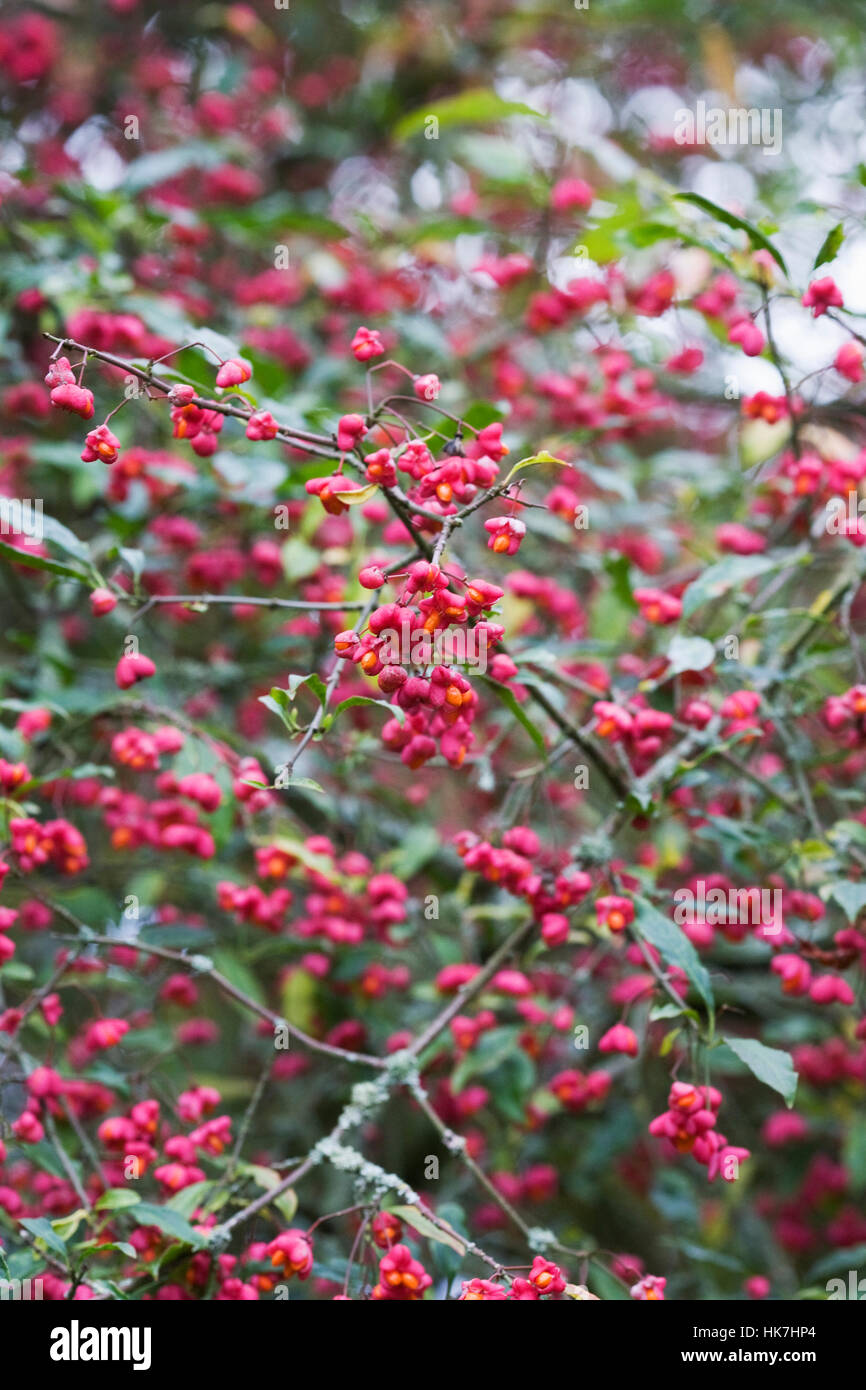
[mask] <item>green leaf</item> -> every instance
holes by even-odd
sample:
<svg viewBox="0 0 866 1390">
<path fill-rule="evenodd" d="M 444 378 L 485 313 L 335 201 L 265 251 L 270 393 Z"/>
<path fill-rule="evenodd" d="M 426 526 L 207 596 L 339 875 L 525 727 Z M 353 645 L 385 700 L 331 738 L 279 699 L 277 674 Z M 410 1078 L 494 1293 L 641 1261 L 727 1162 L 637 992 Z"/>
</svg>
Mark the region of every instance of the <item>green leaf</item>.
<svg viewBox="0 0 866 1390">
<path fill-rule="evenodd" d="M 668 1243 L 692 1259 L 702 1263 L 712 1264 L 732 1272 L 741 1272 L 744 1267 L 740 1260 L 724 1253 L 685 1241 L 671 1239 Z"/>
<path fill-rule="evenodd" d="M 788 1108 L 793 1106 L 796 1093 L 798 1077 L 789 1054 L 779 1049 L 771 1048 L 756 1040 L 725 1037 L 724 1041 L 732 1052 L 747 1066 L 758 1079 L 782 1095 Z"/>
<path fill-rule="evenodd" d="M 532 721 L 518 702 L 512 690 L 506 685 L 496 681 L 491 677 L 482 674 L 481 678 L 488 686 L 494 690 L 501 701 L 511 712 L 528 733 L 536 747 L 543 756 L 547 756 L 547 748 L 545 740 L 541 732 Z"/>
<path fill-rule="evenodd" d="M 87 1217 L 86 1211 L 80 1208 L 67 1216 L 54 1221 L 52 1225 L 58 1237 L 65 1243 L 72 1239 L 83 1219 Z"/>
<path fill-rule="evenodd" d="M 112 1188 L 105 1192 L 94 1205 L 96 1210 L 119 1210 L 126 1209 L 139 1204 L 141 1199 L 138 1194 L 123 1188 Z"/>
<path fill-rule="evenodd" d="M 777 249 L 759 229 L 749 222 L 726 210 L 702 195 L 696 193 L 689 192 L 673 194 L 676 200 L 690 203 L 706 212 L 729 227 L 746 233 L 753 247 L 768 251 L 787 277 L 788 273 L 787 266 L 781 254 Z"/>
<path fill-rule="evenodd" d="M 844 240 L 844 227 L 842 223 L 837 223 L 828 233 L 817 254 L 812 266 L 813 271 L 823 264 L 835 259 Z"/>
<path fill-rule="evenodd" d="M 265 1191 L 271 1191 L 283 1181 L 283 1175 L 269 1167 L 245 1162 L 239 1165 L 239 1171 L 246 1173 Z M 298 1197 L 291 1187 L 274 1198 L 274 1204 L 278 1209 L 285 1220 L 291 1222 L 296 1213 L 298 1205 Z"/>
<path fill-rule="evenodd" d="M 77 1248 L 83 1252 L 92 1252 L 94 1253 L 109 1250 L 117 1250 L 124 1254 L 129 1258 L 137 1261 L 140 1257 L 134 1246 L 127 1242 L 117 1241 L 119 1242 L 111 1242 L 99 1243 L 89 1242 Z"/>
<path fill-rule="evenodd" d="M 286 580 L 290 583 L 294 583 L 309 576 L 316 571 L 321 563 L 321 553 L 308 544 L 302 537 L 296 536 L 285 542 L 281 549 L 283 570 Z"/>
<path fill-rule="evenodd" d="M 485 1074 L 495 1069 L 499 1064 L 518 1050 L 520 1029 L 507 1026 L 491 1029 L 483 1034 L 476 1045 L 460 1060 L 452 1075 L 451 1088 L 454 1093 L 459 1093 L 473 1076 Z"/>
<path fill-rule="evenodd" d="M 678 634 L 673 639 L 667 651 L 669 666 L 665 673 L 666 677 L 672 677 L 687 671 L 701 671 L 712 665 L 715 659 L 715 646 L 707 639 L 699 636 L 693 637 Z"/>
<path fill-rule="evenodd" d="M 391 872 L 403 882 L 407 881 L 430 861 L 441 849 L 441 836 L 435 826 L 422 823 L 407 829 L 396 848 L 388 852 L 385 859 Z"/>
<path fill-rule="evenodd" d="M 591 1259 L 588 1277 L 588 1285 L 591 1291 L 596 1293 L 602 1301 L 630 1301 L 630 1296 L 624 1283 L 611 1273 L 596 1259 Z"/>
<path fill-rule="evenodd" d="M 50 516 L 42 515 L 42 528 L 44 539 L 54 545 L 65 554 L 87 566 L 91 564 L 90 548 L 65 526 Z"/>
<path fill-rule="evenodd" d="M 34 1237 L 42 1241 L 56 1254 L 66 1261 L 67 1255 L 67 1250 L 64 1242 L 47 1219 L 40 1217 L 36 1218 L 21 1218 L 19 1224 L 29 1231 Z"/>
<path fill-rule="evenodd" d="M 0 558 L 5 557 L 8 561 L 30 568 L 46 571 L 81 582 L 88 582 L 88 576 L 77 569 L 54 560 L 24 550 L 20 550 L 4 541 L 0 541 Z"/>
<path fill-rule="evenodd" d="M 332 860 L 323 854 L 318 854 L 308 849 L 305 843 L 286 835 L 269 836 L 269 843 L 282 850 L 293 858 L 298 860 L 308 869 L 332 882 L 338 881 Z"/>
<path fill-rule="evenodd" d="M 143 1202 L 138 1205 L 135 1213 L 137 1223 L 144 1226 L 154 1226 L 173 1239 L 198 1249 L 207 1245 L 207 1238 L 194 1229 L 187 1219 L 170 1207 Z"/>
<path fill-rule="evenodd" d="M 35 971 L 24 962 L 17 960 L 8 960 L 0 969 L 3 981 L 23 984 L 27 984 L 35 979 Z"/>
<path fill-rule="evenodd" d="M 272 687 L 268 695 L 259 697 L 259 702 L 272 712 L 276 714 L 291 733 L 298 732 L 294 706 L 297 693 L 302 686 L 307 685 L 316 696 L 320 704 L 324 706 L 326 695 L 326 685 L 316 673 L 305 675 L 289 675 L 287 689 Z"/>
<path fill-rule="evenodd" d="M 290 774 L 287 781 L 281 781 L 277 784 L 281 790 L 303 790 L 324 795 L 325 790 L 318 782 L 311 778 L 305 777 L 297 777 Z"/>
<path fill-rule="evenodd" d="M 866 827 L 861 822 L 847 819 L 839 819 L 827 832 L 827 838 L 835 845 L 843 846 L 852 842 L 866 847 Z"/>
<path fill-rule="evenodd" d="M 685 1015 L 698 1021 L 698 1015 L 694 1010 L 690 1009 L 684 1004 L 679 1006 L 671 1002 L 662 1005 L 654 1006 L 650 1011 L 648 1019 L 652 1022 Z"/>
<path fill-rule="evenodd" d="M 744 471 L 752 470 L 776 455 L 785 447 L 791 436 L 791 424 L 789 418 L 785 417 L 774 423 L 770 423 L 762 419 L 747 420 L 742 423 L 739 433 L 739 446 L 742 467 Z"/>
<path fill-rule="evenodd" d="M 139 579 L 143 570 L 145 559 L 144 553 L 141 549 L 134 548 L 120 547 L 117 554 L 129 570 L 135 580 Z"/>
<path fill-rule="evenodd" d="M 196 141 L 172 146 L 142 156 L 128 164 L 122 187 L 125 192 L 135 194 L 184 173 L 187 169 L 211 167 L 222 162 L 226 154 L 214 142 Z"/>
<path fill-rule="evenodd" d="M 537 454 L 525 458 L 517 462 L 511 469 L 504 481 L 503 486 L 507 485 L 517 472 L 529 467 L 552 463 L 561 466 L 569 466 L 567 461 L 554 456 L 544 449 Z"/>
<path fill-rule="evenodd" d="M 855 922 L 859 914 L 866 905 L 866 883 L 841 880 L 822 887 L 819 891 L 819 896 L 825 901 L 832 899 L 842 908 L 851 924 Z"/>
<path fill-rule="evenodd" d="M 196 1210 L 204 1205 L 207 1195 L 215 1185 L 212 1180 L 205 1179 L 190 1185 L 173 1194 L 166 1204 L 171 1210 L 176 1212 L 186 1219 L 190 1219 Z"/>
<path fill-rule="evenodd" d="M 114 780 L 115 772 L 111 766 L 91 763 L 84 763 L 74 767 L 61 769 L 48 773 L 44 776 L 33 778 L 16 789 L 16 793 L 23 794 L 45 784 L 60 780 L 77 780 L 102 777 L 110 780 Z"/>
<path fill-rule="evenodd" d="M 648 900 L 638 896 L 634 899 L 636 907 L 634 928 L 648 943 L 656 948 L 667 962 L 682 969 L 710 1011 L 714 1011 L 714 997 L 709 975 L 690 940 L 675 923 L 661 914 Z"/>
<path fill-rule="evenodd" d="M 405 711 L 400 707 L 392 704 L 386 700 L 366 696 L 356 695 L 348 698 L 340 702 L 332 712 L 331 723 L 335 720 L 343 710 L 358 706 L 369 705 L 380 706 L 387 711 L 390 717 L 396 718 L 401 725 L 405 723 Z"/>
<path fill-rule="evenodd" d="M 727 594 L 732 588 L 739 587 L 758 575 L 777 567 L 778 562 L 768 557 L 756 555 L 748 556 L 730 555 L 705 569 L 700 576 L 687 587 L 682 598 L 682 617 L 689 617 L 705 603 Z"/>
<path fill-rule="evenodd" d="M 447 1230 L 441 1230 L 415 1205 L 400 1205 L 389 1209 L 392 1214 L 396 1215 L 420 1235 L 427 1239 L 447 1246 L 461 1256 L 466 1254 L 467 1248 L 466 1242 L 446 1222 Z"/>
<path fill-rule="evenodd" d="M 395 139 L 403 140 L 427 128 L 426 123 L 432 117 L 437 120 L 440 128 L 445 127 L 488 124 L 513 115 L 528 116 L 541 121 L 547 120 L 542 114 L 521 102 L 507 101 L 490 89 L 473 89 L 433 104 L 429 104 L 405 115 L 394 128 Z"/>
<path fill-rule="evenodd" d="M 220 947 L 213 952 L 213 961 L 217 970 L 236 988 L 260 1004 L 265 1004 L 264 996 L 258 981 L 249 968 L 238 956 L 237 952 L 226 947 Z"/>
<path fill-rule="evenodd" d="M 288 686 L 285 692 L 277 688 L 271 688 L 271 696 L 277 699 L 278 703 L 282 703 L 281 697 L 288 695 L 289 701 L 293 701 L 298 690 L 305 684 L 309 686 L 317 696 L 321 704 L 325 702 L 326 688 L 320 677 L 315 672 L 306 675 L 290 674 L 288 678 Z"/>
<path fill-rule="evenodd" d="M 857 1114 L 853 1119 L 846 1135 L 843 1147 L 843 1163 L 849 1174 L 852 1188 L 856 1191 L 862 1191 L 866 1186 L 866 1117 Z"/>
<path fill-rule="evenodd" d="M 807 1281 L 820 1280 L 838 1273 L 846 1274 L 850 1270 L 859 1271 L 866 1260 L 866 1242 L 856 1246 L 833 1251 L 819 1259 L 808 1271 L 806 1277 Z M 826 1290 L 822 1290 L 822 1296 L 826 1298 Z"/>
</svg>

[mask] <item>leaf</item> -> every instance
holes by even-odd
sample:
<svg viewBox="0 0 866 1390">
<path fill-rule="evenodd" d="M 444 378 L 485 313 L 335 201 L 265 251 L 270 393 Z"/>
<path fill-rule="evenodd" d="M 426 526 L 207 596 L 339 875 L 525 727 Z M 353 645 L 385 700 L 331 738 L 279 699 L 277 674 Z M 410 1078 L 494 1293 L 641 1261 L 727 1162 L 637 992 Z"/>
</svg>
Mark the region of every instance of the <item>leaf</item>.
<svg viewBox="0 0 866 1390">
<path fill-rule="evenodd" d="M 842 908 L 850 922 L 854 923 L 866 904 L 866 883 L 841 880 L 822 887 L 819 891 L 819 896 L 825 901 L 832 899 Z"/>
<path fill-rule="evenodd" d="M 94 1205 L 96 1210 L 122 1210 L 139 1204 L 141 1200 L 139 1195 L 124 1188 L 111 1188 L 102 1195 Z"/>
<path fill-rule="evenodd" d="M 196 1209 L 204 1205 L 207 1195 L 214 1186 L 214 1181 L 206 1179 L 190 1185 L 173 1194 L 167 1201 L 166 1206 L 188 1220 Z"/>
<path fill-rule="evenodd" d="M 427 121 L 432 117 L 438 121 L 439 127 L 488 124 L 513 115 L 527 116 L 543 121 L 547 118 L 531 107 L 519 102 L 505 100 L 491 89 L 471 89 L 433 105 L 429 104 L 405 115 L 394 128 L 395 139 L 403 140 L 425 129 Z"/>
<path fill-rule="evenodd" d="M 844 240 L 844 227 L 842 223 L 837 223 L 828 233 L 817 254 L 812 266 L 813 271 L 823 264 L 835 259 Z"/>
<path fill-rule="evenodd" d="M 293 700 L 298 690 L 305 684 L 309 685 L 319 699 L 320 703 L 324 702 L 326 692 L 324 683 L 316 673 L 305 675 L 289 674 L 287 692 L 272 687 L 271 695 L 279 700 L 284 693 L 288 694 L 290 700 Z"/>
<path fill-rule="evenodd" d="M 604 1301 L 629 1301 L 629 1294 L 622 1281 L 612 1274 L 596 1259 L 591 1259 L 588 1281 L 592 1291 L 596 1292 L 599 1298 Z"/>
<path fill-rule="evenodd" d="M 269 838 L 268 843 L 283 851 L 293 858 L 298 860 L 308 869 L 332 882 L 339 881 L 335 872 L 333 861 L 325 855 L 316 853 L 308 848 L 304 842 L 295 839 L 287 835 L 279 835 Z"/>
<path fill-rule="evenodd" d="M 400 707 L 392 704 L 386 700 L 360 695 L 350 697 L 340 702 L 333 711 L 331 717 L 332 723 L 344 709 L 358 706 L 369 705 L 380 706 L 386 710 L 390 716 L 396 718 L 401 725 L 405 723 L 405 711 Z"/>
<path fill-rule="evenodd" d="M 709 975 L 690 940 L 673 921 L 665 917 L 646 899 L 636 895 L 634 900 L 637 908 L 634 924 L 635 929 L 648 943 L 656 948 L 667 962 L 682 969 L 711 1012 L 714 1010 L 714 997 Z"/>
<path fill-rule="evenodd" d="M 756 1040 L 725 1037 L 724 1041 L 732 1052 L 747 1066 L 758 1079 L 782 1095 L 788 1108 L 793 1106 L 796 1093 L 798 1077 L 789 1054 L 779 1049 L 771 1048 Z"/>
<path fill-rule="evenodd" d="M 698 1016 L 694 1010 L 690 1009 L 684 1004 L 680 1006 L 671 1002 L 651 1008 L 647 1021 L 652 1022 L 685 1015 L 697 1021 Z"/>
<path fill-rule="evenodd" d="M 461 135 L 457 143 L 458 158 L 498 186 L 507 185 L 510 189 L 524 191 L 536 176 L 536 167 L 526 147 L 505 136 L 475 132 Z"/>
<path fill-rule="evenodd" d="M 297 777 L 293 775 L 289 775 L 288 781 L 280 781 L 278 784 L 280 790 L 303 790 L 325 795 L 325 790 L 318 782 L 311 778 L 305 777 Z"/>
<path fill-rule="evenodd" d="M 59 562 L 24 550 L 20 550 L 4 541 L 0 541 L 0 558 L 4 557 L 11 562 L 30 568 L 51 572 L 67 578 L 71 578 L 81 582 L 87 582 L 88 577 L 79 570 Z"/>
<path fill-rule="evenodd" d="M 770 253 L 787 277 L 788 273 L 787 266 L 781 254 L 762 232 L 752 224 L 723 208 L 702 195 L 695 193 L 675 193 L 673 199 L 690 203 L 706 212 L 731 228 L 745 232 L 753 247 L 765 250 Z"/>
<path fill-rule="evenodd" d="M 391 872 L 404 883 L 423 867 L 439 852 L 441 845 L 441 837 L 439 832 L 433 825 L 419 824 L 409 828 L 401 838 L 397 847 L 388 853 L 386 857 L 388 866 Z"/>
<path fill-rule="evenodd" d="M 261 987 L 249 968 L 239 957 L 235 951 L 226 947 L 220 947 L 213 952 L 213 961 L 216 968 L 234 987 L 260 1004 L 265 1002 Z"/>
<path fill-rule="evenodd" d="M 852 1188 L 856 1191 L 862 1191 L 866 1186 L 866 1117 L 859 1115 L 853 1119 L 844 1141 L 842 1159 L 849 1174 Z"/>
<path fill-rule="evenodd" d="M 379 489 L 379 485 L 375 483 L 371 483 L 364 487 L 359 489 L 336 492 L 332 495 L 337 497 L 344 505 L 351 506 L 358 505 L 366 502 L 374 496 Z"/>
<path fill-rule="evenodd" d="M 193 949 L 198 946 L 211 944 L 214 938 L 213 933 L 206 928 L 194 927 L 181 923 L 175 923 L 168 925 L 148 925 L 142 928 L 138 938 L 141 942 L 157 946 L 178 949 L 183 951 Z"/>
<path fill-rule="evenodd" d="M 88 1242 L 84 1245 L 76 1248 L 82 1251 L 92 1252 L 94 1253 L 109 1250 L 117 1250 L 124 1254 L 129 1258 L 137 1261 L 140 1257 L 134 1246 L 128 1242 L 118 1242 L 108 1242 L 96 1244 L 92 1242 Z"/>
<path fill-rule="evenodd" d="M 208 167 L 221 163 L 225 156 L 218 146 L 204 141 L 197 141 L 174 146 L 141 156 L 128 165 L 122 187 L 125 192 L 135 194 L 184 173 L 187 169 Z"/>
<path fill-rule="evenodd" d="M 41 522 L 44 539 L 48 541 L 69 556 L 87 566 L 91 564 L 90 548 L 65 526 L 50 516 L 43 515 Z"/>
<path fill-rule="evenodd" d="M 814 1280 L 819 1280 L 838 1273 L 846 1274 L 850 1270 L 858 1271 L 866 1261 L 866 1242 L 855 1246 L 833 1251 L 823 1256 L 808 1270 L 806 1278 L 810 1283 Z M 826 1290 L 822 1290 L 822 1296 L 826 1297 Z"/>
<path fill-rule="evenodd" d="M 143 570 L 145 560 L 144 551 L 134 548 L 120 547 L 118 551 L 118 555 L 129 570 L 135 580 L 139 579 Z"/>
<path fill-rule="evenodd" d="M 19 1224 L 29 1231 L 33 1236 L 42 1241 L 65 1261 L 67 1257 L 67 1252 L 65 1244 L 47 1219 L 40 1217 L 36 1218 L 21 1218 Z"/>
<path fill-rule="evenodd" d="M 501 701 L 511 712 L 527 732 L 542 756 L 547 756 L 547 746 L 543 735 L 519 704 L 513 692 L 508 686 L 496 681 L 491 677 L 481 674 L 481 679 L 495 691 Z"/>
<path fill-rule="evenodd" d="M 847 819 L 841 819 L 834 824 L 827 833 L 827 838 L 834 844 L 842 847 L 853 841 L 858 844 L 866 846 L 866 827 L 861 822 Z"/>
<path fill-rule="evenodd" d="M 287 689 L 272 687 L 268 695 L 259 697 L 259 702 L 272 712 L 278 715 L 288 730 L 293 733 L 297 732 L 294 707 L 297 691 L 306 684 L 316 696 L 320 705 L 324 705 L 326 694 L 325 684 L 317 674 L 311 673 L 307 675 L 289 675 Z"/>
<path fill-rule="evenodd" d="M 522 469 L 543 464 L 552 463 L 566 467 L 570 465 L 566 461 L 552 455 L 547 450 L 543 450 L 537 454 L 525 458 L 516 463 L 511 469 L 504 481 L 503 486 L 507 485 L 515 474 Z"/>
<path fill-rule="evenodd" d="M 123 1291 L 115 1281 L 109 1279 L 103 1280 L 94 1280 L 90 1280 L 91 1285 L 96 1292 L 107 1292 L 111 1294 L 111 1301 L 132 1301 L 131 1296 Z"/>
<path fill-rule="evenodd" d="M 136 1208 L 136 1220 L 139 1225 L 154 1226 L 173 1239 L 197 1249 L 207 1245 L 207 1238 L 193 1228 L 187 1219 L 171 1207 L 142 1202 Z"/>
<path fill-rule="evenodd" d="M 297 535 L 284 543 L 281 551 L 283 570 L 286 580 L 290 583 L 294 583 L 309 576 L 321 565 L 321 553 Z"/>
<path fill-rule="evenodd" d="M 44 776 L 32 778 L 16 789 L 16 794 L 24 794 L 40 786 L 60 780 L 77 780 L 101 777 L 113 780 L 115 775 L 114 769 L 107 765 L 101 765 L 90 763 L 84 763 L 75 767 L 59 769 Z"/>
<path fill-rule="evenodd" d="M 711 1249 L 685 1241 L 670 1240 L 671 1246 L 681 1251 L 691 1259 L 704 1263 L 712 1264 L 732 1272 L 742 1272 L 743 1264 L 739 1259 Z"/>
<path fill-rule="evenodd" d="M 451 1088 L 453 1093 L 459 1093 L 473 1076 L 485 1074 L 493 1070 L 504 1060 L 515 1053 L 519 1046 L 518 1040 L 520 1030 L 515 1027 L 498 1027 L 485 1032 L 474 1047 L 460 1060 L 451 1078 Z"/>
<path fill-rule="evenodd" d="M 785 417 L 774 423 L 770 423 L 762 419 L 747 420 L 741 425 L 739 435 L 739 444 L 741 460 L 744 471 L 756 469 L 760 465 L 776 455 L 786 446 L 791 435 L 791 426 L 789 418 Z"/>
<path fill-rule="evenodd" d="M 392 1214 L 396 1215 L 420 1235 L 434 1242 L 446 1245 L 461 1256 L 466 1254 L 467 1248 L 465 1241 L 446 1223 L 448 1230 L 441 1230 L 415 1205 L 401 1205 L 389 1209 Z"/>
<path fill-rule="evenodd" d="M 752 556 L 731 555 L 706 568 L 702 574 L 687 587 L 682 598 L 682 612 L 684 617 L 689 617 L 706 602 L 721 597 L 735 587 L 739 587 L 751 579 L 776 567 L 780 563 L 768 557 L 756 555 Z"/>
<path fill-rule="evenodd" d="M 253 1178 L 258 1185 L 266 1191 L 271 1191 L 283 1181 L 283 1176 L 275 1170 L 266 1166 L 249 1163 L 242 1163 L 239 1167 L 240 1171 L 246 1173 Z M 273 1198 L 274 1204 L 287 1222 L 291 1222 L 296 1213 L 298 1205 L 298 1199 L 294 1190 L 290 1188 Z"/>
<path fill-rule="evenodd" d="M 667 653 L 669 665 L 665 675 L 671 677 L 689 671 L 701 671 L 712 665 L 716 656 L 714 644 L 705 638 L 678 635 L 673 638 Z"/>
<path fill-rule="evenodd" d="M 0 973 L 4 982 L 27 984 L 35 979 L 35 971 L 28 965 L 22 961 L 10 960 L 0 967 Z"/>
</svg>

